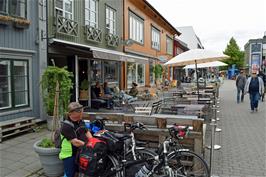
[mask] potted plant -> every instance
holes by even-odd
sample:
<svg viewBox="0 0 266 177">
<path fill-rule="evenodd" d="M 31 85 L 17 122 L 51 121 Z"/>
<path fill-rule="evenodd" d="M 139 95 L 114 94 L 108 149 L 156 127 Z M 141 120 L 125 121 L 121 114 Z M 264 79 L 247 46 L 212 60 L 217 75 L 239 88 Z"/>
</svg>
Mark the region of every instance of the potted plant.
<svg viewBox="0 0 266 177">
<path fill-rule="evenodd" d="M 160 80 L 163 72 L 163 68 L 161 64 L 157 64 L 153 67 L 153 71 L 155 75 L 155 79 L 156 79 L 155 81 L 157 88 L 160 84 Z"/>
<path fill-rule="evenodd" d="M 85 79 L 81 82 L 80 89 L 80 93 L 79 98 L 82 99 L 88 99 L 88 91 L 89 83 L 87 79 Z"/>
<path fill-rule="evenodd" d="M 31 22 L 28 20 L 24 18 L 14 18 L 13 22 L 14 20 L 14 25 L 16 28 L 25 29 L 23 28 L 28 28 Z"/>
<path fill-rule="evenodd" d="M 10 24 L 11 20 L 12 22 L 12 17 L 4 15 L 0 15 L 0 25 L 6 25 Z"/>
<path fill-rule="evenodd" d="M 45 174 L 50 177 L 54 177 L 59 176 L 63 174 L 63 165 L 62 161 L 58 157 L 60 149 L 54 147 L 53 139 L 54 131 L 59 128 L 60 124 L 59 123 L 59 118 L 63 116 L 67 109 L 68 104 L 70 99 L 70 90 L 73 86 L 72 80 L 73 74 L 64 68 L 60 68 L 55 66 L 49 66 L 43 73 L 41 82 L 42 94 L 44 104 L 47 114 L 50 118 L 52 122 L 51 130 L 52 128 L 51 138 L 45 138 L 36 142 L 34 145 L 34 149 L 36 153 L 38 153 Z"/>
</svg>

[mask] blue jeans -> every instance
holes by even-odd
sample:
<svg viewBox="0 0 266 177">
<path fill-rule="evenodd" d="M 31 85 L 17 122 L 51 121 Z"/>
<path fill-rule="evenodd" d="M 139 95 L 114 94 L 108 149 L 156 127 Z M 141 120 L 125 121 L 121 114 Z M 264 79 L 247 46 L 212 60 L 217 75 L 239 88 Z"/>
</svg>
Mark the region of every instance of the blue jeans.
<svg viewBox="0 0 266 177">
<path fill-rule="evenodd" d="M 240 101 L 240 91 L 241 93 L 241 102 L 243 102 L 244 100 L 244 87 L 243 89 L 241 88 L 237 88 L 237 103 L 239 103 Z"/>
<path fill-rule="evenodd" d="M 251 110 L 254 110 L 254 108 L 258 108 L 258 102 L 260 98 L 260 96 L 259 92 L 254 92 L 256 93 L 249 93 L 250 97 L 250 102 Z"/>
<path fill-rule="evenodd" d="M 75 156 L 74 156 L 67 158 L 63 159 L 64 169 L 64 177 L 74 177 L 76 172 L 77 172 L 78 167 L 77 166 L 75 162 Z"/>
</svg>

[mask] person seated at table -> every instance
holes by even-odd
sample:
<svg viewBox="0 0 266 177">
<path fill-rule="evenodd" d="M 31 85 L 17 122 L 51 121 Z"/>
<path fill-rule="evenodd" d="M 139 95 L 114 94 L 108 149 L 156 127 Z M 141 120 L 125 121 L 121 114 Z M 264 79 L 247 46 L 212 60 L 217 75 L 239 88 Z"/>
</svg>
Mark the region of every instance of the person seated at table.
<svg viewBox="0 0 266 177">
<path fill-rule="evenodd" d="M 139 86 L 134 82 L 132 82 L 132 87 L 129 92 L 129 95 L 135 97 L 137 96 L 138 92 L 137 86 Z"/>
<path fill-rule="evenodd" d="M 103 88 L 104 94 L 105 95 L 110 95 L 112 97 L 114 94 L 111 90 L 109 86 L 108 87 L 108 82 L 104 82 Z"/>
<path fill-rule="evenodd" d="M 103 90 L 102 89 L 101 85 L 100 85 L 99 81 L 97 81 L 95 86 L 94 91 L 95 94 L 98 99 L 104 99 L 106 101 L 107 105 L 107 109 L 110 109 L 112 105 L 112 96 L 110 95 L 105 95 Z"/>
</svg>

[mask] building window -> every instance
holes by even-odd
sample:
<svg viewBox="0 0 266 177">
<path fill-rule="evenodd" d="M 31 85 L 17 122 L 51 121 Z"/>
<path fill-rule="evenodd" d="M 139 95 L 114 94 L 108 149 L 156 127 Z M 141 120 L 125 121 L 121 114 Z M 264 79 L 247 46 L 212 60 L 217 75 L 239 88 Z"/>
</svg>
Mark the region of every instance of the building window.
<svg viewBox="0 0 266 177">
<path fill-rule="evenodd" d="M 56 0 L 55 4 L 56 14 L 64 17 L 68 19 L 73 19 L 73 0 Z"/>
<path fill-rule="evenodd" d="M 173 55 L 173 41 L 170 37 L 166 36 L 166 50 L 167 54 L 172 55 Z"/>
<path fill-rule="evenodd" d="M 155 79 L 155 75 L 153 71 L 155 64 L 155 62 L 154 61 L 150 61 L 149 64 L 149 68 L 150 80 L 150 84 L 154 84 Z"/>
<path fill-rule="evenodd" d="M 118 62 L 112 61 L 105 61 L 104 64 L 104 81 L 107 82 L 118 82 Z"/>
<path fill-rule="evenodd" d="M 251 46 L 251 50 L 252 54 L 254 52 L 261 52 L 262 45 L 259 43 L 254 43 L 256 44 L 252 44 Z"/>
<path fill-rule="evenodd" d="M 26 0 L 0 0 L 0 14 L 2 14 L 14 16 L 26 18 Z"/>
<path fill-rule="evenodd" d="M 92 82 L 96 82 L 97 81 L 102 82 L 102 76 L 101 61 L 99 60 L 90 60 L 91 76 L 91 80 Z"/>
<path fill-rule="evenodd" d="M 157 29 L 153 27 L 151 29 L 151 36 L 152 36 L 151 40 L 151 44 L 153 49 L 160 50 L 160 31 Z"/>
<path fill-rule="evenodd" d="M 131 87 L 132 83 L 132 82 L 136 82 L 137 84 L 141 86 L 145 85 L 145 64 L 134 63 L 128 62 L 127 65 L 127 82 L 128 88 Z"/>
<path fill-rule="evenodd" d="M 132 12 L 130 12 L 129 15 L 129 35 L 130 39 L 131 39 L 142 44 L 144 44 L 144 20 Z"/>
<path fill-rule="evenodd" d="M 2 60 L 1 58 L 0 63 L 0 110 L 11 108 L 15 108 L 29 105 L 29 88 L 28 90 L 29 82 L 28 70 L 29 64 L 28 66 L 28 61 L 12 60 Z"/>
<path fill-rule="evenodd" d="M 98 26 L 98 0 L 85 0 L 85 25 L 86 25 L 97 28 Z"/>
<path fill-rule="evenodd" d="M 108 6 L 106 6 L 106 27 L 109 33 L 114 34 L 116 34 L 116 11 L 110 7 Z"/>
</svg>

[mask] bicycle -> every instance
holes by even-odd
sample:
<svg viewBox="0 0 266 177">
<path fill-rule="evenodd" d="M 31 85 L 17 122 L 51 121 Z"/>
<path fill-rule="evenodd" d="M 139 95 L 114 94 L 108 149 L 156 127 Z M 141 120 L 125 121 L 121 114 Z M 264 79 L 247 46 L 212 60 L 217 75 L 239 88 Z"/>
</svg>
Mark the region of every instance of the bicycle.
<svg viewBox="0 0 266 177">
<path fill-rule="evenodd" d="M 173 177 L 186 176 L 197 176 L 208 177 L 210 176 L 208 167 L 206 162 L 198 155 L 191 151 L 187 149 L 179 149 L 180 145 L 177 140 L 182 139 L 189 130 L 187 126 L 183 128 L 176 125 L 168 129 L 169 131 L 170 137 L 163 142 L 158 149 L 158 154 L 154 156 L 154 154 L 146 158 L 142 157 L 138 158 L 134 160 L 128 160 L 125 156 L 121 159 L 117 158 L 114 154 L 107 157 L 113 162 L 112 167 L 103 177 L 107 176 L 114 177 L 125 177 L 126 173 L 126 169 L 133 165 L 148 163 L 152 166 L 151 170 L 146 174 L 147 177 L 154 176 L 154 177 L 163 176 Z M 125 140 L 131 137 L 124 134 L 123 139 Z M 171 149 L 169 153 L 169 149 Z"/>
</svg>

